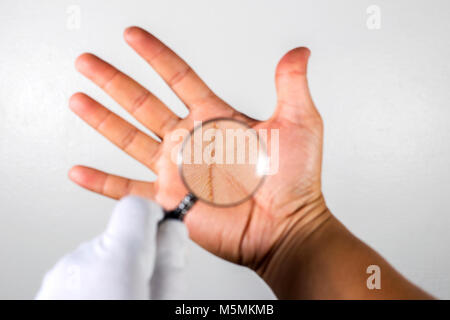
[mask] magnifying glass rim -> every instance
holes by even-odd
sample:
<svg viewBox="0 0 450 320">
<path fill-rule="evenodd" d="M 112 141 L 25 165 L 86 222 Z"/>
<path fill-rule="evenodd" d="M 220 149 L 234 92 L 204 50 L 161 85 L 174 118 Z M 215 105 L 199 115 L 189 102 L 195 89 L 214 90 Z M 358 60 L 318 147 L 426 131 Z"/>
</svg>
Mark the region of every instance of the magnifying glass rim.
<svg viewBox="0 0 450 320">
<path fill-rule="evenodd" d="M 179 161 L 178 167 L 179 173 L 183 182 L 189 193 L 193 195 L 203 202 L 210 205 L 217 207 L 231 207 L 236 206 L 243 203 L 251 198 L 259 189 L 265 180 L 267 174 L 262 175 L 260 180 L 254 189 L 249 195 L 242 199 L 238 201 L 228 204 L 218 204 L 205 199 L 199 196 L 194 192 L 190 188 L 188 183 L 187 183 L 183 173 L 183 161 Z M 189 137 L 192 137 L 195 130 L 211 122 L 224 121 L 236 122 L 241 124 L 249 129 L 253 129 L 256 136 L 259 144 L 267 159 L 268 157 L 267 151 L 266 147 L 259 137 L 258 133 L 253 128 L 243 121 L 236 119 L 224 117 L 217 117 L 204 121 L 190 130 L 189 134 L 185 137 L 180 149 L 179 152 L 180 159 L 183 159 L 183 153 L 186 143 L 190 140 Z"/>
</svg>

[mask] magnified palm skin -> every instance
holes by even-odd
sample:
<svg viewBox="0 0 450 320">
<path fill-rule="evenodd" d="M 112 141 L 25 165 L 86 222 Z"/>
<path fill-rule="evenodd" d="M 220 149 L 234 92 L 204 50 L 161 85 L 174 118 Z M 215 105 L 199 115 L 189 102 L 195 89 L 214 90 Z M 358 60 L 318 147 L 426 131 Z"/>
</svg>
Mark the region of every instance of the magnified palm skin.
<svg viewBox="0 0 450 320">
<path fill-rule="evenodd" d="M 264 129 L 268 131 L 268 150 L 271 157 L 270 130 L 279 129 L 279 169 L 276 174 L 268 176 L 253 198 L 235 207 L 218 208 L 199 202 L 188 213 L 185 220 L 191 238 L 200 245 L 211 252 L 230 261 L 248 266 L 263 275 L 268 266 L 275 263 L 272 258 L 276 252 L 294 237 L 306 237 L 322 224 L 329 216 L 321 191 L 321 169 L 323 130 L 322 121 L 310 96 L 306 78 L 306 67 L 310 52 L 305 48 L 297 48 L 290 51 L 280 60 L 276 70 L 277 107 L 271 118 L 262 122 L 254 120 L 235 110 L 214 94 L 184 62 L 156 38 L 140 28 L 132 27 L 125 31 L 125 39 L 162 77 L 191 111 L 186 118 L 180 119 L 175 115 L 154 96 L 129 78 L 92 54 L 82 54 L 76 61 L 77 69 L 101 87 L 135 117 L 161 138 L 161 142 L 154 140 L 82 93 L 74 94 L 70 100 L 70 108 L 103 135 L 158 175 L 155 182 L 135 181 L 105 173 L 88 167 L 76 166 L 69 173 L 70 179 L 87 189 L 117 199 L 129 194 L 140 195 L 154 200 L 166 208 L 175 207 L 187 192 L 181 180 L 177 166 L 170 158 L 179 141 L 171 140 L 171 133 L 180 128 L 191 130 L 195 121 L 221 117 L 237 119 L 243 121 L 256 130 Z"/>
<path fill-rule="evenodd" d="M 199 124 L 183 142 L 183 147 L 180 154 L 173 155 L 182 160 L 179 166 L 181 175 L 186 188 L 200 200 L 216 206 L 235 206 L 245 201 L 254 194 L 263 181 L 265 176 L 263 170 L 267 160 L 263 140 L 267 133 L 259 132 L 262 139 L 258 139 L 258 133 L 242 122 L 231 119 L 217 118 Z"/>
</svg>

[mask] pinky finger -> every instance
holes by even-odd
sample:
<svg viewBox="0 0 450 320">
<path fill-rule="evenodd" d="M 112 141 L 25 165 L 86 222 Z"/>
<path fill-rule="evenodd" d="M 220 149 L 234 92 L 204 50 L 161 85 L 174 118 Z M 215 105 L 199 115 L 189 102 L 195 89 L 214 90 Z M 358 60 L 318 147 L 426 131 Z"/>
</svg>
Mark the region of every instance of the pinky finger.
<svg viewBox="0 0 450 320">
<path fill-rule="evenodd" d="M 134 180 L 110 174 L 91 168 L 83 166 L 74 166 L 69 172 L 69 178 L 82 187 L 89 190 L 114 199 L 119 199 L 130 194 L 139 196 L 150 199 L 154 199 L 155 193 L 155 188 L 153 183 L 144 181 Z"/>
</svg>

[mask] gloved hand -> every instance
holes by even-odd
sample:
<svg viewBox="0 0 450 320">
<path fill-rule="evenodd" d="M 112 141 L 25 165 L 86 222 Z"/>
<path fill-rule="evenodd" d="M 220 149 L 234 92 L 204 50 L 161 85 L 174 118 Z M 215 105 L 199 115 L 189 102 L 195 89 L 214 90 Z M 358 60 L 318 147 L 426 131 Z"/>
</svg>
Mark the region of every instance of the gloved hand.
<svg viewBox="0 0 450 320">
<path fill-rule="evenodd" d="M 158 225 L 163 216 L 162 209 L 156 204 L 137 197 L 130 196 L 122 199 L 116 206 L 105 232 L 92 240 L 82 244 L 74 251 L 66 255 L 46 274 L 36 299 L 181 299 L 186 287 L 185 275 L 186 247 L 188 237 L 187 230 L 182 222 L 174 220 L 167 220 Z"/>
</svg>

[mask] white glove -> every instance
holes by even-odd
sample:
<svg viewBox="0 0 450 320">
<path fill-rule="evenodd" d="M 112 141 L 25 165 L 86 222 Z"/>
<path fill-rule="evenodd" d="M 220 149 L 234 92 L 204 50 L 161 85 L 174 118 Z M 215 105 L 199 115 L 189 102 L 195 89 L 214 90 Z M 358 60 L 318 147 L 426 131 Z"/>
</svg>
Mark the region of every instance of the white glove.
<svg viewBox="0 0 450 320">
<path fill-rule="evenodd" d="M 103 234 L 88 242 L 82 244 L 73 252 L 66 255 L 46 274 L 36 299 L 181 299 L 186 287 L 185 267 L 186 261 L 186 249 L 188 234 L 184 223 L 174 220 L 167 220 L 158 225 L 163 216 L 162 209 L 156 204 L 137 197 L 130 196 L 123 199 L 116 205 L 106 230 Z"/>
</svg>

